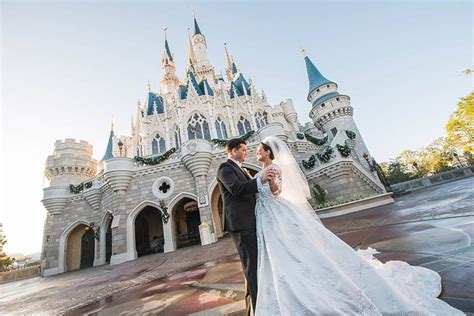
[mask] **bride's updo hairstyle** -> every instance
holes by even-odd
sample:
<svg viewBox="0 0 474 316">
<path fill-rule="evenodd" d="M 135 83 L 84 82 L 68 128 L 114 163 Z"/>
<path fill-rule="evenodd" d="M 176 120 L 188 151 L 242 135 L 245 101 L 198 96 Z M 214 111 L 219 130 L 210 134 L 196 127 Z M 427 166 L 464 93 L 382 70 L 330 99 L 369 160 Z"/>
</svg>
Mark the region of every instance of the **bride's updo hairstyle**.
<svg viewBox="0 0 474 316">
<path fill-rule="evenodd" d="M 272 160 L 274 160 L 274 154 L 272 148 L 267 144 L 263 142 L 259 143 L 261 144 L 264 150 L 264 151 L 268 152 L 269 151 L 270 153 L 269 158 Z"/>
</svg>

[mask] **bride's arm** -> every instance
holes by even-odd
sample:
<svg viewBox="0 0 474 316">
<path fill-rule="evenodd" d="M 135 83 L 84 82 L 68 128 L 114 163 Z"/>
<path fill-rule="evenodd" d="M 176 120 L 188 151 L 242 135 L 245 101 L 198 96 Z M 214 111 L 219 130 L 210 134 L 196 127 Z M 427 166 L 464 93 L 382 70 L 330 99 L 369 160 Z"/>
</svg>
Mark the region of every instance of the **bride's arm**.
<svg viewBox="0 0 474 316">
<path fill-rule="evenodd" d="M 275 170 L 275 175 L 269 180 L 269 184 L 271 191 L 274 196 L 278 196 L 281 192 L 281 171 L 279 170 Z"/>
</svg>

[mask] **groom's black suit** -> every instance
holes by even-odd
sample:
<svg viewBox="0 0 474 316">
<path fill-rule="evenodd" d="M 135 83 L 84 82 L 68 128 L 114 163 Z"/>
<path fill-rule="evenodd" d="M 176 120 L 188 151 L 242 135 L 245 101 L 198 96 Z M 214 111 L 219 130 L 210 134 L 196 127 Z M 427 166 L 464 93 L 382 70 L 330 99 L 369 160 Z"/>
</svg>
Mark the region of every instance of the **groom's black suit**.
<svg viewBox="0 0 474 316">
<path fill-rule="evenodd" d="M 250 299 L 255 310 L 257 294 L 257 248 L 256 229 L 255 206 L 256 202 L 255 195 L 258 191 L 257 180 L 252 178 L 247 174 L 233 161 L 229 160 L 221 164 L 218 169 L 217 178 L 223 200 L 223 204 L 225 216 L 224 230 L 230 232 L 239 253 L 246 279 L 246 291 L 247 315 L 250 315 Z"/>
</svg>

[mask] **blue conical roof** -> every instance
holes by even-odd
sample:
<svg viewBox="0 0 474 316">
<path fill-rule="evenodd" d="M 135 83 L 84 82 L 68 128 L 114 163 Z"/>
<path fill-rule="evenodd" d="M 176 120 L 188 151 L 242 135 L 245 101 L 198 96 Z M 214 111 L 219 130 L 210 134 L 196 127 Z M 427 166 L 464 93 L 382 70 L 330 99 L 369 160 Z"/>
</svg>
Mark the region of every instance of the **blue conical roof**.
<svg viewBox="0 0 474 316">
<path fill-rule="evenodd" d="M 106 151 L 102 159 L 102 161 L 104 161 L 113 158 L 113 141 L 114 133 L 113 129 L 111 129 L 107 146 Z"/>
<path fill-rule="evenodd" d="M 165 39 L 165 46 L 166 54 L 167 54 L 170 61 L 173 61 L 173 59 L 169 46 L 167 39 Z"/>
<path fill-rule="evenodd" d="M 307 72 L 309 83 L 309 94 L 316 89 L 321 86 L 326 84 L 333 83 L 335 82 L 333 82 L 324 77 L 312 62 L 309 57 L 305 56 L 305 61 Z"/>
<path fill-rule="evenodd" d="M 235 64 L 235 62 L 233 62 L 232 65 L 232 74 L 236 74 L 238 72 L 237 68 Z"/>
<path fill-rule="evenodd" d="M 155 93 L 151 92 L 148 93 L 147 111 L 147 115 L 153 115 L 154 113 L 154 105 L 156 102 L 157 114 L 164 113 L 164 109 L 163 100 L 161 96 L 157 96 Z"/>
<path fill-rule="evenodd" d="M 200 83 L 199 85 L 204 96 L 206 90 L 204 89 L 207 89 L 207 92 L 209 96 L 213 96 L 214 94 L 213 90 L 209 84 L 207 80 L 208 79 L 203 79 Z"/>
<path fill-rule="evenodd" d="M 194 72 L 190 70 L 189 72 L 188 70 L 188 84 L 187 82 L 188 89 L 190 84 L 192 85 L 198 94 L 199 95 L 204 95 L 204 94 L 201 89 L 197 81 Z"/>
<path fill-rule="evenodd" d="M 202 36 L 202 34 L 198 25 L 196 18 L 194 16 L 194 35 L 201 34 Z"/>
</svg>

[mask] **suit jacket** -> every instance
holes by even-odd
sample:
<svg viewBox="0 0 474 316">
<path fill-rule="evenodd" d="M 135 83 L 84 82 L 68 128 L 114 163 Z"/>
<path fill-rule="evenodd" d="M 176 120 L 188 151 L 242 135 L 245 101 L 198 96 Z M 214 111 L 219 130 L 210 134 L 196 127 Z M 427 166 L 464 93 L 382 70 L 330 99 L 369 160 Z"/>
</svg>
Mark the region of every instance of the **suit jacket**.
<svg viewBox="0 0 474 316">
<path fill-rule="evenodd" d="M 257 183 L 257 179 L 251 179 L 235 162 L 228 160 L 220 165 L 217 174 L 217 179 L 222 196 L 225 215 L 224 231 L 228 231 L 232 232 L 256 228 L 255 208 L 256 200 L 255 195 L 258 191 Z"/>
</svg>

